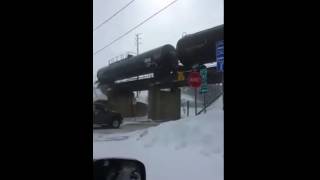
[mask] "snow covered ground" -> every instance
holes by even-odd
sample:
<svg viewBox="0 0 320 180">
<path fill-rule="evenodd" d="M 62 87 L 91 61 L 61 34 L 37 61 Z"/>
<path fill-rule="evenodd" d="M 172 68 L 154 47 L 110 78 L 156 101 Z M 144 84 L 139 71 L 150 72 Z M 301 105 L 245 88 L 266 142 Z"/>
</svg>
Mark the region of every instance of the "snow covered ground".
<svg viewBox="0 0 320 180">
<path fill-rule="evenodd" d="M 148 91 L 140 91 L 138 97 L 136 97 L 137 102 L 141 102 L 147 104 L 148 104 Z"/>
<path fill-rule="evenodd" d="M 155 127 L 128 133 L 107 135 L 99 134 L 94 134 L 93 139 L 93 159 L 114 158 L 125 158 L 136 159 L 142 162 L 146 167 L 147 179 L 150 180 L 175 180 L 179 179 L 184 180 L 206 179 L 215 180 L 222 180 L 224 176 L 224 156 L 224 129 L 222 103 L 222 96 L 217 101 L 208 108 L 207 113 L 196 116 L 192 115 L 177 121 L 171 121 L 163 123 Z"/>
<path fill-rule="evenodd" d="M 155 122 L 126 122 L 126 123 L 121 125 L 119 129 L 100 128 L 96 128 L 93 130 L 94 136 L 98 136 L 100 134 L 120 134 L 132 132 L 139 130 L 145 129 L 151 127 L 159 125 L 161 123 Z"/>
</svg>

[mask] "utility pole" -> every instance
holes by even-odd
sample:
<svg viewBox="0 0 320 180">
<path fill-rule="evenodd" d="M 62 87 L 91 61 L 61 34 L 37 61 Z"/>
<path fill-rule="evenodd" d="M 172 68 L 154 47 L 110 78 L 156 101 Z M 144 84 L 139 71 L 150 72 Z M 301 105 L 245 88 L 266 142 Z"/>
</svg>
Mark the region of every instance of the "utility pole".
<svg viewBox="0 0 320 180">
<path fill-rule="evenodd" d="M 138 36 L 142 34 L 141 33 L 137 33 L 139 34 L 136 34 L 136 42 L 137 52 L 136 52 L 138 56 L 139 52 L 139 45 L 141 44 L 140 40 L 142 39 Z"/>
<path fill-rule="evenodd" d="M 140 40 L 142 39 L 138 36 L 142 34 L 141 33 L 137 33 L 139 34 L 136 34 L 136 46 L 137 50 L 136 55 L 140 54 L 139 53 L 139 45 L 141 44 Z M 139 91 L 137 91 L 137 98 L 139 95 Z M 137 80 L 139 80 L 139 76 L 138 75 Z"/>
</svg>

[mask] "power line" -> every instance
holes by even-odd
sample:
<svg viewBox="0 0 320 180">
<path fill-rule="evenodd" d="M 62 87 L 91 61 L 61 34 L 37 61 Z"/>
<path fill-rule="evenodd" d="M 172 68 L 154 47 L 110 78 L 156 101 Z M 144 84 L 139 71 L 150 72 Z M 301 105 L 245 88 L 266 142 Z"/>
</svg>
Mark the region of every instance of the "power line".
<svg viewBox="0 0 320 180">
<path fill-rule="evenodd" d="M 108 22 L 109 21 L 119 13 L 126 8 L 132 3 L 136 0 L 131 0 L 130 2 L 125 5 L 125 6 L 120 9 L 114 14 L 110 17 L 104 21 L 95 28 L 92 30 L 95 31 L 99 28 L 104 24 Z"/>
<path fill-rule="evenodd" d="M 149 20 L 161 12 L 166 9 L 173 4 L 179 0 L 175 0 L 173 1 L 169 4 L 152 15 L 134 27 L 119 37 L 114 40 L 108 44 L 106 45 L 102 48 L 95 52 L 94 55 L 95 55 L 111 45 L 125 36 L 137 28 L 142 25 Z"/>
</svg>

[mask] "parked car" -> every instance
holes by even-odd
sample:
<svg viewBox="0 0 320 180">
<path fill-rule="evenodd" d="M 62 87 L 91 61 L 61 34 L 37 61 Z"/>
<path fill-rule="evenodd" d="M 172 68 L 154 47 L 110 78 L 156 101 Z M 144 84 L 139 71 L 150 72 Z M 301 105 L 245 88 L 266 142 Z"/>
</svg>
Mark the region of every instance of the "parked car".
<svg viewBox="0 0 320 180">
<path fill-rule="evenodd" d="M 117 112 L 110 110 L 106 108 L 105 104 L 99 103 L 100 102 L 95 102 L 93 105 L 93 113 L 94 111 L 93 117 L 94 121 L 93 122 L 94 125 L 99 125 L 99 126 L 115 128 L 119 128 L 123 121 L 123 118 L 121 114 Z"/>
</svg>

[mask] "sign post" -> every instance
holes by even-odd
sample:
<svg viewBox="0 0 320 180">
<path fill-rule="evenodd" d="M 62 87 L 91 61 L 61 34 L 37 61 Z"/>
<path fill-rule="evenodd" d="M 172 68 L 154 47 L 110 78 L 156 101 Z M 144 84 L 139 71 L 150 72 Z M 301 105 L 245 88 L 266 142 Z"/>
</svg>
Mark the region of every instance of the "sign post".
<svg viewBox="0 0 320 180">
<path fill-rule="evenodd" d="M 224 72 L 224 40 L 220 40 L 222 41 L 218 41 L 216 44 L 216 52 L 217 68 L 218 72 Z"/>
<path fill-rule="evenodd" d="M 204 111 L 206 114 L 206 106 L 205 95 L 208 91 L 207 78 L 207 69 L 205 65 L 201 65 L 200 68 L 201 82 L 200 93 L 203 94 L 203 105 Z"/>
<path fill-rule="evenodd" d="M 188 84 L 192 87 L 194 88 L 195 96 L 195 115 L 197 115 L 197 88 L 199 88 L 201 84 L 201 78 L 199 72 L 196 71 L 196 69 L 193 69 L 191 73 L 189 75 L 188 80 Z"/>
<path fill-rule="evenodd" d="M 224 40 L 223 40 L 216 42 L 216 53 L 217 67 L 217 71 L 222 73 L 222 77 L 223 99 L 223 105 L 224 103 Z M 223 106 L 224 108 L 224 105 Z"/>
<path fill-rule="evenodd" d="M 203 94 L 203 103 L 204 109 L 204 113 L 206 113 L 206 103 L 205 94 Z"/>
<path fill-rule="evenodd" d="M 189 101 L 187 101 L 187 116 L 189 116 Z"/>
<path fill-rule="evenodd" d="M 197 114 L 197 88 L 194 88 L 194 92 L 195 98 L 194 103 L 195 101 L 195 117 Z"/>
</svg>

